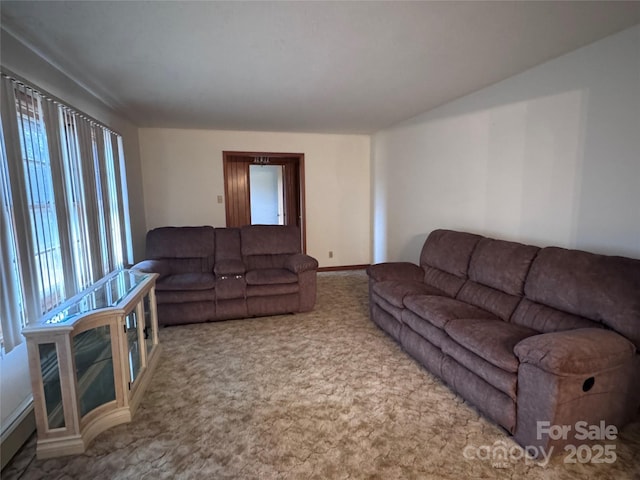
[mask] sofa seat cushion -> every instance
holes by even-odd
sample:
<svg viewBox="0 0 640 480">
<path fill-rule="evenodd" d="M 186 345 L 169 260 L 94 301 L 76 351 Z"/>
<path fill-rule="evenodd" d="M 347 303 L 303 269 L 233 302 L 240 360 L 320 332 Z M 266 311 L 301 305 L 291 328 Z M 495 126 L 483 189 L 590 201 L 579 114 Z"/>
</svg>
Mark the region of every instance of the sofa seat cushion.
<svg viewBox="0 0 640 480">
<path fill-rule="evenodd" d="M 402 322 L 414 332 L 428 341 L 437 347 L 442 349 L 443 343 L 448 340 L 451 341 L 445 331 L 435 326 L 430 322 L 417 315 L 409 309 L 403 309 L 401 315 Z"/>
<path fill-rule="evenodd" d="M 448 322 L 444 328 L 451 338 L 468 350 L 474 353 L 495 366 L 509 372 L 516 373 L 519 365 L 519 361 L 514 352 L 514 346 L 524 339 L 539 334 L 535 330 L 518 325 L 507 323 L 501 320 L 471 319 L 460 319 Z"/>
<path fill-rule="evenodd" d="M 418 266 L 414 264 L 406 262 L 386 262 L 367 266 L 366 272 L 369 277 L 377 282 L 390 280 L 411 281 L 422 281 L 424 278 L 424 271 Z"/>
<path fill-rule="evenodd" d="M 377 295 L 373 294 L 371 299 L 372 303 L 372 306 L 377 306 L 388 314 L 394 317 L 398 322 L 402 323 L 402 314 L 405 309 L 397 307 L 393 305 Z"/>
<path fill-rule="evenodd" d="M 290 271 L 285 269 L 275 268 L 270 268 L 268 269 L 258 269 L 247 272 L 245 277 L 247 285 L 271 285 L 280 284 L 297 283 L 298 279 L 298 276 Z"/>
<path fill-rule="evenodd" d="M 299 285 L 296 283 L 283 283 L 279 284 L 248 285 L 246 286 L 246 296 L 249 297 L 271 296 L 280 295 L 286 295 L 297 294 L 299 291 Z"/>
<path fill-rule="evenodd" d="M 456 319 L 499 319 L 491 313 L 469 304 L 448 297 L 431 295 L 410 295 L 405 297 L 404 302 L 405 307 L 412 311 L 417 315 L 427 320 L 439 328 L 444 328 L 447 323 Z"/>
<path fill-rule="evenodd" d="M 167 276 L 158 281 L 156 285 L 156 290 L 161 291 L 174 291 L 197 290 L 204 290 L 213 289 L 215 286 L 215 276 L 211 273 L 181 273 Z"/>
<path fill-rule="evenodd" d="M 517 382 L 518 374 L 504 370 L 496 366 L 465 348 L 444 333 L 446 339 L 441 348 L 444 353 L 488 383 L 495 388 L 506 394 L 513 400 L 517 401 Z"/>
<path fill-rule="evenodd" d="M 403 300 L 406 296 L 419 294 L 424 295 L 446 295 L 441 291 L 434 287 L 427 285 L 421 281 L 403 281 L 390 280 L 386 281 L 378 282 L 373 285 L 373 292 L 397 308 L 404 308 Z"/>
<path fill-rule="evenodd" d="M 194 303 L 192 302 L 215 302 L 217 294 L 217 289 L 208 289 L 206 290 L 186 290 L 182 291 L 174 290 L 156 291 L 156 300 L 158 305 L 163 304 Z"/>
</svg>

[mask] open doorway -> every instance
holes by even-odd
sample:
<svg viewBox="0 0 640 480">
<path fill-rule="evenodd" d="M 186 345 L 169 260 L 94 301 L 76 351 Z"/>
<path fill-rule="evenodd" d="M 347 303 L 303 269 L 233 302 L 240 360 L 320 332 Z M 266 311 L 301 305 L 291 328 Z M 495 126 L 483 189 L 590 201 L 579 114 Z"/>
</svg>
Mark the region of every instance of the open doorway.
<svg viewBox="0 0 640 480">
<path fill-rule="evenodd" d="M 251 224 L 280 225 L 285 225 L 284 200 L 284 165 L 261 165 L 251 164 L 249 167 L 249 180 Z"/>
<path fill-rule="evenodd" d="M 252 224 L 296 225 L 300 228 L 302 252 L 306 252 L 306 231 L 304 209 L 304 154 L 252 152 L 237 152 L 223 151 L 223 159 L 226 207 L 226 223 L 229 228 Z"/>
</svg>

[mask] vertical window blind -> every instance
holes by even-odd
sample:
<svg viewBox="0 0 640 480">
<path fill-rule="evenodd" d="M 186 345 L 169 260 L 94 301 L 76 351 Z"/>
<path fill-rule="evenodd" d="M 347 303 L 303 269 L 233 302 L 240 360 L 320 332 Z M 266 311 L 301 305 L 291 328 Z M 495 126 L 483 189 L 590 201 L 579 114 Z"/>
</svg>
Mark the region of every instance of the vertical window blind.
<svg viewBox="0 0 640 480">
<path fill-rule="evenodd" d="M 132 257 L 124 160 L 121 136 L 61 103 L 48 98 L 34 88 L 3 74 L 1 79 L 0 168 L 0 269 L 0 338 L 4 351 L 8 352 L 22 341 L 21 330 L 27 323 L 32 322 L 108 273 L 129 263 Z"/>
</svg>

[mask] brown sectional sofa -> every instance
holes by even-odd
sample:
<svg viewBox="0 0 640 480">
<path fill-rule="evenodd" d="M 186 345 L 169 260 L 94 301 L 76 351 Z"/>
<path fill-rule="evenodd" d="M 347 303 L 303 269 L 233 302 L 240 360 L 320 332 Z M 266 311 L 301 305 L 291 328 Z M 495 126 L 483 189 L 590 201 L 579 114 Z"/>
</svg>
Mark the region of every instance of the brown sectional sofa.
<svg viewBox="0 0 640 480">
<path fill-rule="evenodd" d="M 448 230 L 436 230 L 429 235 L 422 249 L 419 266 L 409 263 L 381 263 L 368 268 L 371 319 L 399 343 L 415 359 L 511 434 L 520 445 L 561 450 L 563 445 L 585 443 L 574 437 L 576 422 L 582 421 L 591 426 L 602 422 L 621 427 L 638 415 L 640 400 L 640 260 L 596 254 L 554 247 L 542 248 Z M 571 427 L 566 438 L 553 439 L 539 427 L 539 422 Z"/>
<path fill-rule="evenodd" d="M 189 227 L 162 227 L 148 231 L 146 239 L 146 259 L 132 268 L 160 274 L 156 284 L 158 320 L 161 325 L 169 325 L 309 311 L 313 309 L 316 298 L 316 279 L 318 263 L 314 258 L 301 253 L 298 227 L 290 226 L 252 225 L 239 228 Z"/>
</svg>

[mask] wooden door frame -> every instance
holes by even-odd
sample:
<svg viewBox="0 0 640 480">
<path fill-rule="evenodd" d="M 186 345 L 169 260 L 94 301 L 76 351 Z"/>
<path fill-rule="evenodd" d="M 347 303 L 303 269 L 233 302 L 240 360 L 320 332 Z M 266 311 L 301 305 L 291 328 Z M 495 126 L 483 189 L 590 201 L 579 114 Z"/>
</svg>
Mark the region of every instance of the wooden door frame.
<svg viewBox="0 0 640 480">
<path fill-rule="evenodd" d="M 228 226 L 230 215 L 229 188 L 227 180 L 228 176 L 228 164 L 234 161 L 229 157 L 246 157 L 250 158 L 267 157 L 272 160 L 269 164 L 276 165 L 297 164 L 298 168 L 299 191 L 299 225 L 301 237 L 301 248 L 303 253 L 306 253 L 306 217 L 305 194 L 305 182 L 304 153 L 261 152 L 233 151 L 223 151 L 223 165 L 225 196 L 225 221 Z M 254 164 L 247 161 L 247 165 Z M 248 178 L 248 166 L 247 168 L 247 176 Z M 248 179 L 247 179 L 247 189 L 248 187 Z"/>
</svg>

